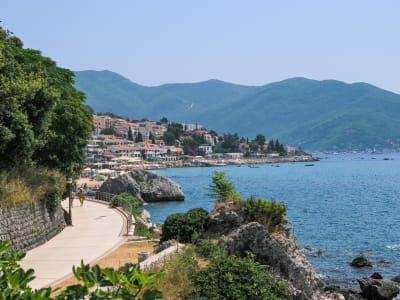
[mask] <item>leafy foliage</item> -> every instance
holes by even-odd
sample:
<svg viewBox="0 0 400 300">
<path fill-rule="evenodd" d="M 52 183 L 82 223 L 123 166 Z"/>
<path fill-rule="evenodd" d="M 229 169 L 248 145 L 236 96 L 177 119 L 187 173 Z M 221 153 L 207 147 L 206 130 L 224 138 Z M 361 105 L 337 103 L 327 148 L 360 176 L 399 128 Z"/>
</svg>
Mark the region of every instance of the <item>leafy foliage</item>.
<svg viewBox="0 0 400 300">
<path fill-rule="evenodd" d="M 23 48 L 22 42 L 0 27 L 0 96 L 2 100 L 0 104 L 0 157 L 1 155 L 0 167 L 5 170 L 13 168 L 17 165 L 23 164 L 30 165 L 35 162 L 48 167 L 57 169 L 70 176 L 77 172 L 83 167 L 85 160 L 84 148 L 89 133 L 93 126 L 91 113 L 83 106 L 84 94 L 76 90 L 73 86 L 73 72 L 57 67 L 55 62 L 49 58 L 43 57 L 39 51 Z"/>
<path fill-rule="evenodd" d="M 147 274 L 141 271 L 138 265 L 133 265 L 127 264 L 119 270 L 115 270 L 111 268 L 101 268 L 97 265 L 90 267 L 91 266 L 82 262 L 80 267 L 73 267 L 73 275 L 83 283 L 70 286 L 58 295 L 56 299 L 83 299 L 87 297 L 90 299 L 141 299 L 145 300 L 158 299 L 162 298 L 162 293 L 157 290 L 148 290 L 144 291 L 144 288 L 152 284 L 161 277 L 165 273 L 161 272 L 151 274 Z"/>
<path fill-rule="evenodd" d="M 149 240 L 152 236 L 152 234 L 146 225 L 139 221 L 138 220 L 135 224 L 135 228 L 134 233 L 135 236 L 144 236 L 148 238 Z"/>
<path fill-rule="evenodd" d="M 250 197 L 250 198 L 240 201 L 240 208 L 244 217 L 247 222 L 251 222 L 255 221 L 265 226 L 269 232 L 273 232 L 280 228 L 278 227 L 287 223 L 286 210 L 286 205 L 269 200 L 266 199 Z"/>
<path fill-rule="evenodd" d="M 204 258 L 213 260 L 222 259 L 227 256 L 227 253 L 224 245 L 222 241 L 216 242 L 215 241 L 208 239 L 203 239 L 196 243 L 196 253 L 202 257 Z"/>
<path fill-rule="evenodd" d="M 235 193 L 235 188 L 233 184 L 227 180 L 224 172 L 215 171 L 212 175 L 212 183 L 209 187 L 209 191 L 211 192 L 211 196 L 212 196 L 218 200 L 222 200 L 223 201 L 228 200 L 233 198 L 236 192 Z"/>
<path fill-rule="evenodd" d="M 127 201 L 131 204 L 132 208 L 132 211 L 133 215 L 137 216 L 140 215 L 140 211 L 139 208 L 141 204 L 139 200 L 135 197 L 128 194 L 129 193 L 124 192 L 113 196 L 111 199 L 110 204 L 110 206 L 115 207 L 119 206 L 120 201 Z"/>
<path fill-rule="evenodd" d="M 256 198 L 252 197 L 245 199 L 236 191 L 234 185 L 226 179 L 225 173 L 216 171 L 212 175 L 212 183 L 209 188 L 213 197 L 217 200 L 237 209 L 243 216 L 247 222 L 258 222 L 266 227 L 269 232 L 277 231 L 280 225 L 284 225 L 287 221 L 286 214 L 286 205 L 271 200 L 260 198 Z"/>
<path fill-rule="evenodd" d="M 228 256 L 223 258 L 218 257 L 211 262 L 207 267 L 194 274 L 193 278 L 194 290 L 188 299 L 202 300 L 209 299 L 226 299 L 237 300 L 242 299 L 279 300 L 288 299 L 287 285 L 283 282 L 275 282 L 271 275 L 265 272 L 264 267 L 257 263 L 252 256 L 241 258 L 233 256 Z"/>
<path fill-rule="evenodd" d="M 168 125 L 167 130 L 164 134 L 164 135 L 163 139 L 167 146 L 168 145 L 175 145 L 175 141 L 179 139 L 183 132 L 183 128 L 182 124 L 176 123 L 171 123 L 169 124 Z"/>
<path fill-rule="evenodd" d="M 189 210 L 185 213 L 178 213 L 170 215 L 166 219 L 163 225 L 161 241 L 167 241 L 165 240 L 175 239 L 181 242 L 193 242 L 195 237 L 202 233 L 203 229 L 204 220 L 207 215 L 207 211 L 201 208 L 195 208 Z"/>
<path fill-rule="evenodd" d="M 105 128 L 101 130 L 100 133 L 101 134 L 107 135 L 111 135 L 118 136 L 118 134 L 114 128 Z"/>
<path fill-rule="evenodd" d="M 81 299 L 132 299 L 153 300 L 162 298 L 162 293 L 155 289 L 148 289 L 147 287 L 153 284 L 166 273 L 163 271 L 148 274 L 141 271 L 138 265 L 126 265 L 119 270 L 115 270 L 111 268 L 101 268 L 97 265 L 90 267 L 91 266 L 82 262 L 80 267 L 73 267 L 73 274 L 81 283 L 70 286 L 64 290 L 59 292 L 57 296 L 51 298 L 52 288 L 44 288 L 37 290 L 32 290 L 29 284 L 34 278 L 34 270 L 30 269 L 25 271 L 20 267 L 18 262 L 26 255 L 20 251 L 8 252 L 9 246 L 8 242 L 0 240 L 0 299 L 42 300 Z"/>
</svg>

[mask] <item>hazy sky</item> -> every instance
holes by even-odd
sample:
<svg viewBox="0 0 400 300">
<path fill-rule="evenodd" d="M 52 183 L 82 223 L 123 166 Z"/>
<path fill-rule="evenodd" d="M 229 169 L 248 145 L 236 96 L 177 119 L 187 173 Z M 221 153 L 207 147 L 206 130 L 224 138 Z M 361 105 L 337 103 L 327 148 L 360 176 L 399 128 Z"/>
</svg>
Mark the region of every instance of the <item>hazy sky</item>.
<svg viewBox="0 0 400 300">
<path fill-rule="evenodd" d="M 364 81 L 400 94 L 400 0 L 333 0 L 329 1 L 271 0 L 247 1 L 223 0 L 182 1 L 88 0 L 0 0 L 0 18 L 3 27 L 10 30 L 24 41 L 25 47 L 37 49 L 57 62 L 59 66 L 73 70 L 112 70 L 142 85 L 154 85 L 179 82 L 193 82 L 214 79 L 249 85 L 260 85 L 292 77 L 300 76 L 315 79 L 335 79 L 347 82 Z"/>
</svg>

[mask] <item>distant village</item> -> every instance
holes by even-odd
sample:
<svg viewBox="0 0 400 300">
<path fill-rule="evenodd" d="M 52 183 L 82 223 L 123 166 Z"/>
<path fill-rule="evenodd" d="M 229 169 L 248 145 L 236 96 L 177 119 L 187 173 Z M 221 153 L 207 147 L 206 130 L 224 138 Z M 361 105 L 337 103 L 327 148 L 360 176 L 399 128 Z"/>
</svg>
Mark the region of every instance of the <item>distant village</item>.
<svg viewBox="0 0 400 300">
<path fill-rule="evenodd" d="M 199 124 L 189 124 L 169 122 L 166 118 L 162 118 L 159 122 L 146 120 L 134 121 L 113 115 L 103 114 L 105 115 L 94 115 L 94 130 L 87 144 L 87 167 L 82 175 L 86 177 L 99 177 L 115 176 L 121 171 L 136 168 L 142 168 L 146 169 L 153 168 L 201 165 L 222 165 L 235 163 L 242 164 L 250 161 L 251 163 L 264 162 L 285 157 L 297 161 L 310 161 L 310 156 L 294 147 L 280 144 L 278 140 L 267 140 L 264 135 L 258 134 L 255 139 L 250 141 L 246 138 L 241 138 L 236 134 L 228 134 L 218 135 L 214 130 L 208 130 Z"/>
</svg>

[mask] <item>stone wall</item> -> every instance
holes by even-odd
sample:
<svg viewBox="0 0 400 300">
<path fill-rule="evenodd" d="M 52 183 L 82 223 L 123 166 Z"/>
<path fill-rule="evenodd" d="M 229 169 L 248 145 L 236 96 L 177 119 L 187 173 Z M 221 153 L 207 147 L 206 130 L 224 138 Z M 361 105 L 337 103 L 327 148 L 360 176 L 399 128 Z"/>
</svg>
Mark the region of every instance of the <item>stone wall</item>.
<svg viewBox="0 0 400 300">
<path fill-rule="evenodd" d="M 0 239 L 10 241 L 12 249 L 18 249 L 26 251 L 36 247 L 44 243 L 56 235 L 64 229 L 66 225 L 64 217 L 64 210 L 59 206 L 54 213 L 49 213 L 49 212 L 44 203 L 40 201 L 37 202 L 24 204 L 11 207 L 0 207 Z"/>
</svg>

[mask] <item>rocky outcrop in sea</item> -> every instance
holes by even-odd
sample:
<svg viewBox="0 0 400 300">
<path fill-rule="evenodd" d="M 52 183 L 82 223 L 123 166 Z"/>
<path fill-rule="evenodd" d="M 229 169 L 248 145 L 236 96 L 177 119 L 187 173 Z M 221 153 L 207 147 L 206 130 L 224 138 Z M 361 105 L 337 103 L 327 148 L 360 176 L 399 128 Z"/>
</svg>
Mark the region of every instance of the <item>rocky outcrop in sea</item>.
<svg viewBox="0 0 400 300">
<path fill-rule="evenodd" d="M 383 279 L 379 274 L 375 273 L 369 278 L 362 278 L 358 280 L 361 289 L 352 289 L 344 290 L 337 286 L 326 286 L 307 259 L 305 254 L 305 250 L 298 247 L 294 237 L 291 233 L 290 228 L 283 226 L 278 232 L 270 234 L 262 224 L 255 222 L 247 223 L 239 210 L 230 207 L 222 203 L 212 210 L 207 217 L 205 223 L 205 237 L 214 238 L 223 236 L 229 253 L 238 256 L 246 256 L 248 252 L 252 252 L 259 263 L 269 266 L 269 271 L 277 280 L 285 280 L 288 284 L 291 300 L 337 300 L 386 299 L 393 300 L 399 293 L 399 288 L 394 279 L 390 280 Z M 323 251 L 315 249 L 320 256 Z"/>
<path fill-rule="evenodd" d="M 100 192 L 107 192 L 112 194 L 127 193 L 135 197 L 143 203 L 146 202 L 171 201 L 179 201 L 184 200 L 184 194 L 179 184 L 166 177 L 158 175 L 152 172 L 141 170 L 134 170 L 114 178 L 110 178 L 105 181 L 100 188 Z"/>
</svg>

